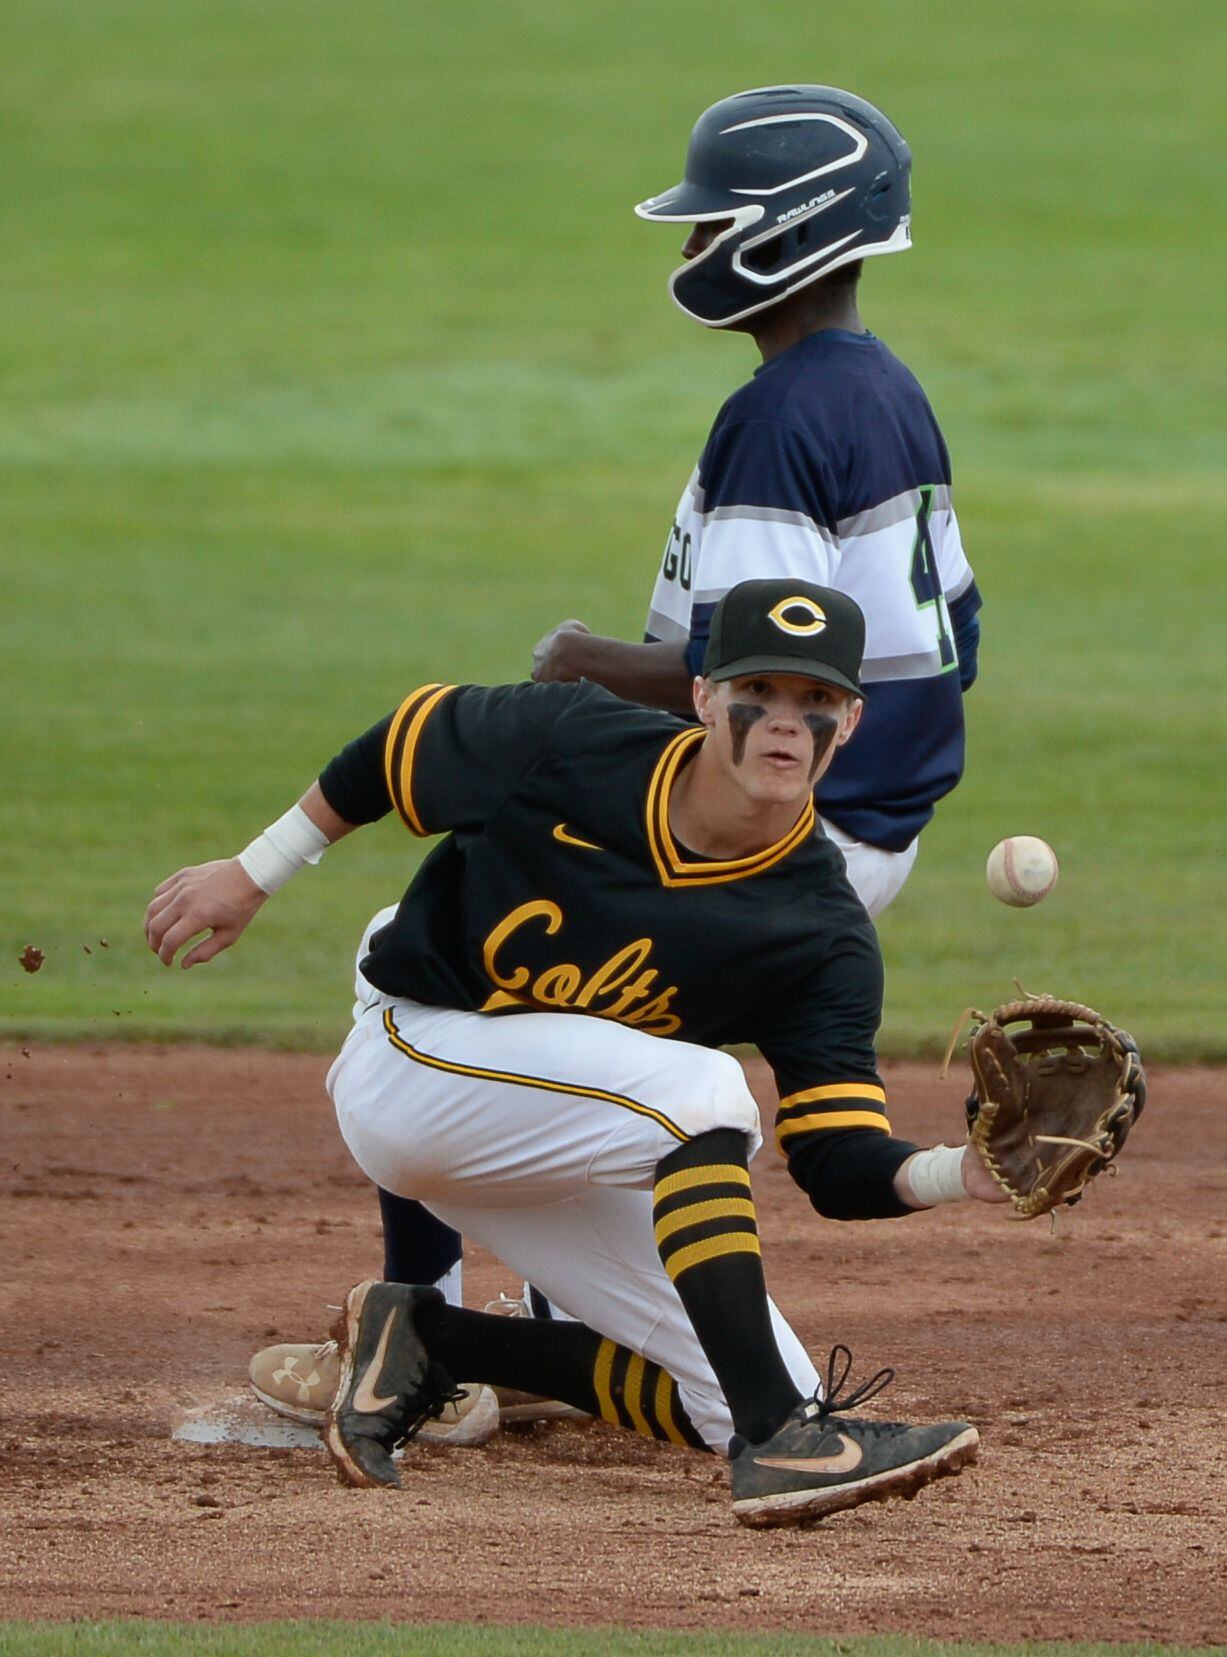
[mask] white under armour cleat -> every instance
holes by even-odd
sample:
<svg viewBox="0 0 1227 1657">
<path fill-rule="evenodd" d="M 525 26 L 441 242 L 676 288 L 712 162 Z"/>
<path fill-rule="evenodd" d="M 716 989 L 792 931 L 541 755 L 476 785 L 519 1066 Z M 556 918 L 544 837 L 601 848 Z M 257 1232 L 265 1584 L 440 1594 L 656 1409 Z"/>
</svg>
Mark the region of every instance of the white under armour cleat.
<svg viewBox="0 0 1227 1657">
<path fill-rule="evenodd" d="M 249 1366 L 249 1382 L 256 1397 L 270 1409 L 285 1418 L 322 1431 L 339 1382 L 341 1366 L 337 1342 L 330 1340 L 315 1345 L 287 1343 L 268 1347 L 254 1354 Z M 460 1387 L 462 1397 L 446 1405 L 438 1418 L 425 1421 L 417 1433 L 419 1443 L 468 1447 L 486 1443 L 499 1427 L 499 1403 L 492 1388 L 472 1383 Z"/>
</svg>

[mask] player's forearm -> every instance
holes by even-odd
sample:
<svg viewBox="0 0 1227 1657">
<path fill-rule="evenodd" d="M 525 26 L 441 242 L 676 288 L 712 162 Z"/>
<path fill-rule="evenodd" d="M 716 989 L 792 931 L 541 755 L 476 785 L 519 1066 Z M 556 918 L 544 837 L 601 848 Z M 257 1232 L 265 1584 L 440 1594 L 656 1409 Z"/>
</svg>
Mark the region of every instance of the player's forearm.
<svg viewBox="0 0 1227 1657">
<path fill-rule="evenodd" d="M 317 780 L 299 800 L 299 806 L 311 822 L 318 828 L 330 845 L 351 833 L 360 825 L 345 819 L 329 804 Z"/>
<path fill-rule="evenodd" d="M 894 1188 L 901 1201 L 914 1210 L 942 1205 L 949 1202 L 965 1200 L 970 1194 L 964 1178 L 966 1146 L 952 1147 L 944 1144 L 913 1153 L 899 1168 L 894 1178 Z"/>
<path fill-rule="evenodd" d="M 871 1129 L 848 1128 L 814 1132 L 790 1143 L 788 1170 L 805 1192 L 815 1210 L 825 1218 L 850 1221 L 899 1217 L 914 1210 L 916 1204 L 907 1200 L 898 1186 L 899 1170 L 918 1149 L 914 1144 Z"/>
<path fill-rule="evenodd" d="M 327 848 L 359 826 L 342 818 L 330 805 L 316 781 L 299 801 L 244 848 L 234 860 L 240 872 L 250 880 L 260 901 L 275 892 L 302 868 L 318 862 Z"/>
<path fill-rule="evenodd" d="M 684 644 L 660 642 L 637 644 L 576 631 L 556 635 L 548 667 L 533 674 L 538 681 L 588 679 L 627 699 L 686 716 L 693 714 L 692 678 L 686 666 Z"/>
<path fill-rule="evenodd" d="M 890 1135 L 865 1130 L 819 1131 L 790 1151 L 790 1173 L 808 1194 L 813 1207 L 827 1219 L 855 1220 L 897 1217 L 968 1198 L 995 1204 L 1006 1199 L 970 1146 L 940 1146 L 924 1149 Z"/>
</svg>

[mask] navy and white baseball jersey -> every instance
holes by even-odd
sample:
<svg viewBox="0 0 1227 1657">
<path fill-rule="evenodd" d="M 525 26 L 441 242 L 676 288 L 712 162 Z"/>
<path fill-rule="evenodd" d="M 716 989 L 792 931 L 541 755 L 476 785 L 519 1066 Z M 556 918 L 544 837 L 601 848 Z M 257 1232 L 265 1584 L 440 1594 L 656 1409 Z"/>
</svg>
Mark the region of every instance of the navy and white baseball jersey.
<svg viewBox="0 0 1227 1657">
<path fill-rule="evenodd" d="M 838 588 L 855 599 L 866 615 L 865 712 L 855 741 L 840 751 L 822 786 L 822 813 L 857 840 L 895 852 L 908 846 L 932 816 L 935 803 L 956 785 L 965 761 L 962 693 L 975 677 L 980 598 L 962 546 L 952 501 L 950 459 L 935 416 L 916 378 L 875 336 L 832 329 L 810 335 L 762 366 L 723 406 L 677 509 L 645 628 L 647 641 L 686 641 L 688 668 L 700 673 L 712 611 L 727 590 L 742 580 L 787 574 Z"/>
<path fill-rule="evenodd" d="M 813 801 L 780 842 L 752 856 L 725 862 L 699 857 L 677 843 L 668 824 L 673 781 L 704 739 L 704 730 L 658 711 L 632 706 L 589 682 L 496 688 L 425 686 L 335 758 L 319 777 L 328 804 L 350 823 L 370 822 L 394 809 L 415 835 L 444 833 L 361 966 L 365 979 L 387 995 L 471 1013 L 566 1012 L 615 1021 L 646 1033 L 711 1047 L 754 1042 L 772 1065 L 781 1099 L 776 1139 L 794 1167 L 811 1140 L 851 1130 L 882 1137 L 890 1132 L 873 1048 L 881 1011 L 882 969 L 876 934 L 845 876 L 842 856 L 816 826 Z M 891 1155 L 898 1162 L 913 1148 L 892 1140 Z"/>
</svg>

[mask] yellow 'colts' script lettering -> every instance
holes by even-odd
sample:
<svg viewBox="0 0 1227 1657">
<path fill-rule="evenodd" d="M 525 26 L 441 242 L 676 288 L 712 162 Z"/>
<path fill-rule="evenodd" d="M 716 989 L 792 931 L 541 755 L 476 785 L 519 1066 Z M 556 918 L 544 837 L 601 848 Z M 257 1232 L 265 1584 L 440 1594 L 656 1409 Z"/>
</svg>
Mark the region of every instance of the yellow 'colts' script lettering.
<svg viewBox="0 0 1227 1657">
<path fill-rule="evenodd" d="M 565 918 L 559 906 L 547 900 L 538 900 L 518 906 L 491 930 L 483 946 L 482 959 L 487 976 L 497 988 L 479 1010 L 490 1011 L 513 1005 L 565 1011 L 583 1011 L 638 1027 L 654 1035 L 671 1035 L 681 1028 L 681 1018 L 668 1010 L 677 990 L 676 985 L 658 990 L 659 971 L 647 964 L 654 943 L 650 938 L 639 938 L 621 948 L 586 979 L 580 966 L 564 961 L 542 970 L 534 980 L 526 966 L 501 967 L 497 955 L 519 929 L 535 921 L 543 922 L 548 937 L 558 932 Z"/>
</svg>

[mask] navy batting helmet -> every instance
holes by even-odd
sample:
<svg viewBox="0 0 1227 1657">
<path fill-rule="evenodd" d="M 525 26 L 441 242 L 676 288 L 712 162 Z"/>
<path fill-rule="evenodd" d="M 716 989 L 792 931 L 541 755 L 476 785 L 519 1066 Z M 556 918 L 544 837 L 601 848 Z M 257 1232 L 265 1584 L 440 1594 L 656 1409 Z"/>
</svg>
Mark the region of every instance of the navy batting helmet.
<svg viewBox="0 0 1227 1657">
<path fill-rule="evenodd" d="M 714 105 L 700 117 L 692 132 L 683 182 L 635 207 L 640 217 L 667 222 L 732 221 L 703 252 L 671 274 L 670 293 L 681 309 L 707 326 L 722 327 L 737 323 L 843 265 L 874 255 L 904 250 L 910 246 L 910 148 L 880 110 L 851 93 L 827 86 L 780 86 L 739 93 Z"/>
</svg>

